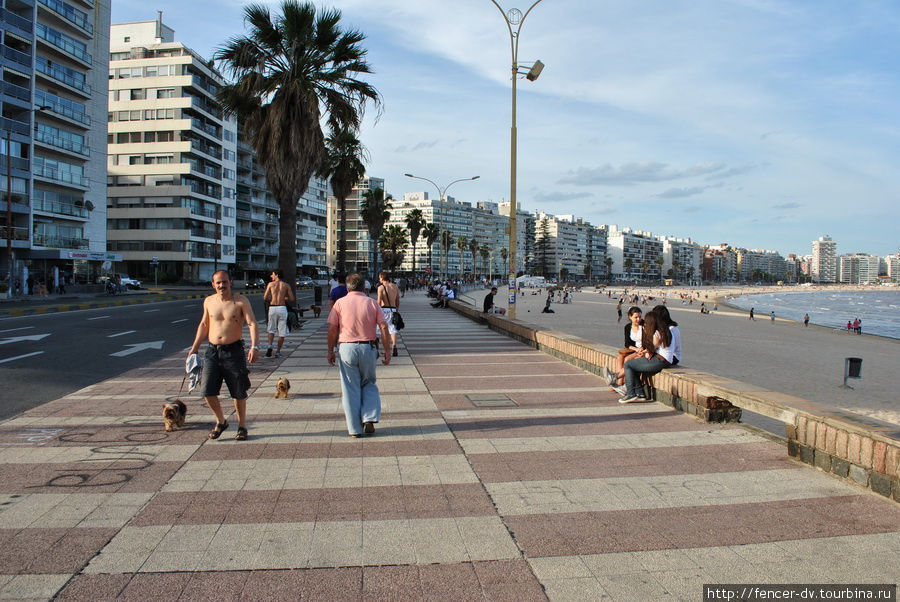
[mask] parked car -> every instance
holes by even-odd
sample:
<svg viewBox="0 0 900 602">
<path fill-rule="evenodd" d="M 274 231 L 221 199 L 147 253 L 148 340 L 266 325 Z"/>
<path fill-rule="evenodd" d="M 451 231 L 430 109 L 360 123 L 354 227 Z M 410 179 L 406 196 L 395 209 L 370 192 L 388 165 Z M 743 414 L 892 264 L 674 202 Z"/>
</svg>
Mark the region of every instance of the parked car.
<svg viewBox="0 0 900 602">
<path fill-rule="evenodd" d="M 301 288 L 311 288 L 316 286 L 316 282 L 310 277 L 306 276 L 298 276 L 295 282 L 296 287 Z"/>
<path fill-rule="evenodd" d="M 264 279 L 260 278 L 250 279 L 245 282 L 245 289 L 252 290 L 257 290 L 266 288 L 266 283 Z"/>
<path fill-rule="evenodd" d="M 118 273 L 120 274 L 112 274 L 106 277 L 101 278 L 101 282 L 108 280 L 122 287 L 129 289 L 140 289 L 142 285 L 141 281 L 132 278 L 126 274 Z M 116 281 L 118 276 L 118 282 Z"/>
</svg>

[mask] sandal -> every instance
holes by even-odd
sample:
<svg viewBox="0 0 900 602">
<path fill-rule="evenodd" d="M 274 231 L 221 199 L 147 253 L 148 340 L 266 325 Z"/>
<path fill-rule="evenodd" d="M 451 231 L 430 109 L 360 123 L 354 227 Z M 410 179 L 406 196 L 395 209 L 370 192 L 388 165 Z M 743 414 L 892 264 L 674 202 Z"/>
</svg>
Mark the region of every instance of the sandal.
<svg viewBox="0 0 900 602">
<path fill-rule="evenodd" d="M 208 435 L 208 439 L 218 439 L 222 432 L 228 428 L 228 424 L 226 419 L 226 421 L 222 423 L 217 423 Z"/>
<path fill-rule="evenodd" d="M 244 427 L 239 427 L 237 430 L 237 435 L 236 433 L 235 439 L 239 441 L 243 441 L 247 439 L 248 437 L 248 432 L 246 428 Z"/>
</svg>

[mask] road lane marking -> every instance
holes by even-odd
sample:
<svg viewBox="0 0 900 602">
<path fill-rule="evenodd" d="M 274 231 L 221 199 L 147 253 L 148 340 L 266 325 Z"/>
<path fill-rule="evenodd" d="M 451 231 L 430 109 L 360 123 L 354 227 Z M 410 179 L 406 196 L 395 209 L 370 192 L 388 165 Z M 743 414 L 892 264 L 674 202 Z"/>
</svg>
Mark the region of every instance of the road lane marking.
<svg viewBox="0 0 900 602">
<path fill-rule="evenodd" d="M 173 324 L 181 323 L 182 322 L 188 321 L 188 320 L 186 317 L 185 319 L 181 319 L 170 322 Z"/>
<path fill-rule="evenodd" d="M 22 330 L 31 329 L 36 328 L 33 326 L 30 326 L 26 327 L 14 328 L 12 329 L 0 330 L 0 333 L 11 332 Z"/>
<path fill-rule="evenodd" d="M 4 340 L 0 341 L 0 345 L 24 341 L 38 341 L 50 336 L 50 332 L 45 334 L 35 335 L 31 335 L 15 337 L 5 337 Z"/>
<path fill-rule="evenodd" d="M 4 363 L 13 361 L 45 353 L 42 351 L 38 351 L 30 353 L 1 360 L 0 359 L 0 363 Z"/>
<path fill-rule="evenodd" d="M 104 316 L 99 316 L 86 319 L 89 321 L 103 319 L 111 317 L 108 315 L 102 315 Z"/>
<path fill-rule="evenodd" d="M 144 313 L 150 313 L 159 311 L 159 309 L 148 309 L 150 310 L 145 310 Z"/>
<path fill-rule="evenodd" d="M 106 338 L 113 338 L 137 332 L 137 331 L 133 330 L 129 330 L 129 331 L 122 332 L 106 336 L 108 337 Z"/>
<path fill-rule="evenodd" d="M 125 349 L 115 353 L 110 354 L 110 356 L 119 357 L 124 357 L 148 349 L 154 349 L 161 350 L 165 342 L 164 340 L 156 341 L 125 345 L 126 347 L 130 347 L 130 349 Z"/>
</svg>

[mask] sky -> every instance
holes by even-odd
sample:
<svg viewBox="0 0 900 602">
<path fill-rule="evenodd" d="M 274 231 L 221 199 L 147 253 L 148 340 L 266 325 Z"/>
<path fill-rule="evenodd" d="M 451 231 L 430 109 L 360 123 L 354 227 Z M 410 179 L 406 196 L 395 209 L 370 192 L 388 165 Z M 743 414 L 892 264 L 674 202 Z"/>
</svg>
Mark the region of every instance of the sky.
<svg viewBox="0 0 900 602">
<path fill-rule="evenodd" d="M 838 254 L 860 252 L 884 255 L 900 251 L 900 40 L 900 2 L 885 0 L 541 0 L 522 22 L 518 62 L 530 64 L 539 59 L 546 65 L 537 81 L 517 80 L 518 204 L 523 210 L 580 216 L 594 225 L 609 224 L 708 243 L 810 255 L 812 241 L 826 234 L 836 241 Z M 447 194 L 463 202 L 504 201 L 510 198 L 511 46 L 505 18 L 490 0 L 333 0 L 315 5 L 340 9 L 344 26 L 362 30 L 374 74 L 367 78 L 383 95 L 382 111 L 369 110 L 360 137 L 369 152 L 368 173 L 385 179 L 385 190 L 396 198 L 417 190 L 438 194 L 430 183 L 406 179 L 404 172 L 426 177 L 443 186 L 460 178 L 481 177 L 452 185 Z M 164 23 L 176 30 L 176 39 L 207 58 L 230 37 L 244 33 L 243 3 L 232 0 L 112 0 L 112 22 L 153 20 L 161 9 Z M 504 9 L 527 10 L 533 0 L 497 0 Z"/>
</svg>

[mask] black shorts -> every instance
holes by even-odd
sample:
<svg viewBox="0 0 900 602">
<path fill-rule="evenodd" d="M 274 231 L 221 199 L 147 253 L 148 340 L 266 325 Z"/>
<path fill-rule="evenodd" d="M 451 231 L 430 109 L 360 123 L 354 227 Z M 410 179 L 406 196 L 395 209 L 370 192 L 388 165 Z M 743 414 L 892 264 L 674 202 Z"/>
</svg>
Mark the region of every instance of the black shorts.
<svg viewBox="0 0 900 602">
<path fill-rule="evenodd" d="M 245 357 L 243 340 L 239 340 L 229 344 L 221 345 L 208 344 L 205 354 L 202 372 L 201 389 L 201 396 L 206 397 L 220 396 L 222 382 L 226 382 L 231 398 L 240 400 L 247 398 L 250 386 L 249 373 Z"/>
</svg>

